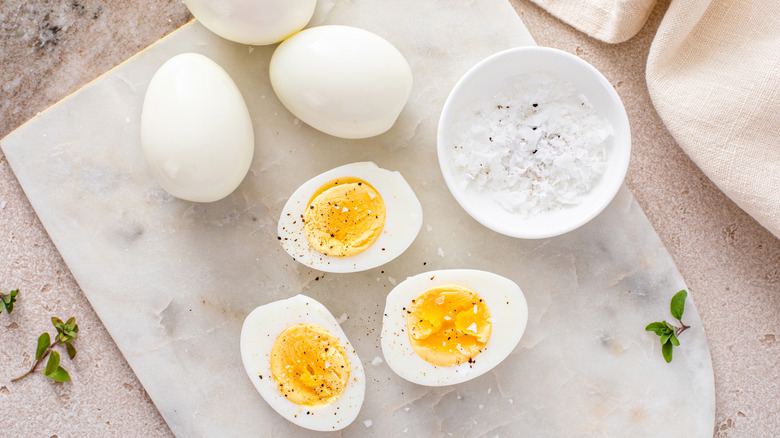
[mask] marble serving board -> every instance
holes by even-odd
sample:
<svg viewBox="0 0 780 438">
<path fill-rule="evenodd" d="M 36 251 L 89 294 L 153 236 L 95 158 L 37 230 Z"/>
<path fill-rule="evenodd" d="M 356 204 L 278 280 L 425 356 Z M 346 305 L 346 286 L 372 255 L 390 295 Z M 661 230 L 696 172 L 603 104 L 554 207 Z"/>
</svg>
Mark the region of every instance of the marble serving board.
<svg viewBox="0 0 780 438">
<path fill-rule="evenodd" d="M 688 437 L 711 436 L 714 422 L 714 382 L 706 336 L 690 296 L 684 318 L 692 328 L 683 334 L 672 364 L 664 363 L 656 336 L 643 330 L 647 322 L 670 318 L 668 305 L 671 295 L 686 285 L 631 193 L 624 187 L 603 214 L 579 230 L 547 240 L 519 240 L 496 234 L 471 219 L 449 194 L 438 168 L 435 145 L 438 116 L 450 89 L 472 64 L 501 49 L 535 43 L 514 11 L 505 0 L 454 3 L 450 0 L 361 0 L 336 2 L 320 0 L 312 24 L 348 24 L 368 29 L 392 41 L 408 59 L 415 75 L 413 94 L 395 126 L 385 135 L 363 140 L 343 140 L 317 132 L 287 112 L 269 87 L 268 64 L 274 47 L 248 47 L 223 40 L 193 22 L 99 78 L 9 135 L 0 145 L 41 220 L 89 300 L 175 434 L 182 436 L 301 436 L 316 435 L 287 422 L 266 405 L 247 378 L 239 355 L 239 334 L 244 317 L 256 306 L 301 293 L 314 297 L 345 321 L 342 325 L 365 365 L 367 382 L 365 403 L 357 420 L 339 434 L 346 436 L 607 436 Z M 379 338 L 385 296 L 398 281 L 426 270 L 475 267 L 511 278 L 522 287 L 529 305 L 528 328 L 515 352 L 491 372 L 458 386 L 429 388 L 402 381 L 382 362 Z M 172 198 L 153 181 L 140 151 L 139 121 L 144 93 L 155 70 L 167 59 L 182 52 L 200 52 L 217 61 L 234 79 L 248 104 L 256 135 L 256 150 L 249 176 L 231 196 L 217 203 L 197 204 Z M 354 161 L 371 161 L 404 175 L 424 205 L 424 225 L 415 242 L 401 257 L 382 267 L 356 274 L 324 274 L 295 263 L 279 246 L 276 236 L 277 219 L 287 198 L 302 182 L 327 169 Z"/>
</svg>

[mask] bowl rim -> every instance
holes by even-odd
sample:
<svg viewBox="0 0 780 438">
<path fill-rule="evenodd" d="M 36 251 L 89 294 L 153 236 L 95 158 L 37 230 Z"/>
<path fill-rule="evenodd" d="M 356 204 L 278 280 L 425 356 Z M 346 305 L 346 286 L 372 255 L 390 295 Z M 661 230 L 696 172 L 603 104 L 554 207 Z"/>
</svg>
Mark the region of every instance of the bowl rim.
<svg viewBox="0 0 780 438">
<path fill-rule="evenodd" d="M 526 239 L 539 239 L 553 237 L 567 233 L 584 225 L 602 212 L 613 200 L 622 186 L 629 165 L 631 152 L 631 130 L 625 107 L 617 92 L 608 80 L 593 66 L 584 60 L 565 51 L 549 47 L 537 46 L 522 46 L 508 49 L 495 53 L 483 59 L 470 68 L 457 82 L 448 95 L 440 114 L 437 135 L 437 153 L 440 170 L 450 192 L 457 202 L 471 217 L 484 226 L 494 231 L 507 236 Z M 626 143 L 619 146 L 628 150 L 624 153 L 609 157 L 608 162 L 613 161 L 618 170 L 606 185 L 600 188 L 604 193 L 603 201 L 595 208 L 563 226 L 538 229 L 518 227 L 494 220 L 486 214 L 482 213 L 466 199 L 464 190 L 458 187 L 453 173 L 444 169 L 449 165 L 449 153 L 444 145 L 444 132 L 448 129 L 443 125 L 451 112 L 457 97 L 472 79 L 480 75 L 485 67 L 503 58 L 519 56 L 534 56 L 539 54 L 558 56 L 582 66 L 594 76 L 600 86 L 604 88 L 618 111 L 617 122 L 625 126 Z"/>
</svg>

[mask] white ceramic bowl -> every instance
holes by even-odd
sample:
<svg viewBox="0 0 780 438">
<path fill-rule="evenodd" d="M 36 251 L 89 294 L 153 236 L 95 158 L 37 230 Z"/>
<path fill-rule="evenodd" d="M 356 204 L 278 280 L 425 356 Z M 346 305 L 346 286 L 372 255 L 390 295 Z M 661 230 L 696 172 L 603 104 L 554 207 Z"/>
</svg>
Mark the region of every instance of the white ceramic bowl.
<svg viewBox="0 0 780 438">
<path fill-rule="evenodd" d="M 588 63 L 573 55 L 556 49 L 541 47 L 519 47 L 500 52 L 485 59 L 474 66 L 460 79 L 451 92 L 444 106 L 439 123 L 437 143 L 439 162 L 447 186 L 460 205 L 476 220 L 488 228 L 508 236 L 531 239 L 553 237 L 580 227 L 599 214 L 612 200 L 622 184 L 629 164 L 631 140 L 628 118 L 620 98 L 607 79 Z M 463 111 L 469 111 L 483 99 L 492 97 L 496 89 L 496 84 L 511 78 L 533 72 L 546 72 L 573 83 L 600 115 L 607 118 L 612 125 L 614 132 L 607 145 L 607 168 L 595 186 L 584 196 L 579 204 L 549 211 L 523 218 L 518 214 L 509 212 L 496 203 L 491 196 L 468 189 L 463 189 L 461 179 L 467 177 L 454 167 L 452 152 L 452 138 L 454 127 Z"/>
</svg>

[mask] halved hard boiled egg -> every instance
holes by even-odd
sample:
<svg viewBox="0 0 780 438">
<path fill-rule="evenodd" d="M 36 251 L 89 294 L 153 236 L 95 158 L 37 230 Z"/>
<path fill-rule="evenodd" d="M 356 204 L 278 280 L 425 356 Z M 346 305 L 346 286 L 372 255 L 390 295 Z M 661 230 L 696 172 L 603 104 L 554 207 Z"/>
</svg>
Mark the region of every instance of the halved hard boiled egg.
<svg viewBox="0 0 780 438">
<path fill-rule="evenodd" d="M 360 359 L 336 320 L 323 304 L 307 296 L 298 295 L 291 298 L 274 302 L 258 307 L 248 315 L 244 322 L 241 334 L 240 345 L 243 364 L 252 383 L 269 405 L 286 419 L 300 426 L 317 431 L 339 430 L 349 425 L 357 416 L 363 403 L 365 392 L 365 375 Z"/>
<path fill-rule="evenodd" d="M 399 376 L 414 383 L 429 386 L 442 386 L 460 383 L 474 378 L 494 368 L 514 350 L 525 329 L 528 317 L 527 304 L 521 289 L 512 281 L 496 274 L 478 270 L 455 269 L 426 272 L 409 278 L 395 287 L 387 296 L 381 338 L 383 354 L 388 365 Z"/>
<path fill-rule="evenodd" d="M 377 267 L 394 259 L 409 247 L 416 237 L 422 225 L 422 208 L 412 189 L 400 173 L 382 169 L 371 161 L 344 165 L 323 173 L 307 181 L 294 192 L 284 207 L 278 225 L 278 237 L 283 248 L 296 260 L 309 267 L 326 272 L 357 272 Z"/>
</svg>

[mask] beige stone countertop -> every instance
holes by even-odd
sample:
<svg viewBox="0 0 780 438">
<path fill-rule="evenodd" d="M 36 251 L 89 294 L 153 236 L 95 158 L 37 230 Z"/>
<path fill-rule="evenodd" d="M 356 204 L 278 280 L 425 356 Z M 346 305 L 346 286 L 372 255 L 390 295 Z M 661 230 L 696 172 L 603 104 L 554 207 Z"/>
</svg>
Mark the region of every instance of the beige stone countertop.
<svg viewBox="0 0 780 438">
<path fill-rule="evenodd" d="M 689 287 L 705 327 L 711 351 L 717 403 L 714 437 L 757 437 L 780 436 L 780 255 L 780 241 L 731 202 L 682 152 L 653 109 L 646 88 L 644 70 L 649 47 L 670 0 L 660 0 L 642 31 L 626 43 L 610 45 L 594 40 L 547 14 L 528 0 L 510 0 L 538 44 L 571 52 L 590 62 L 608 78 L 623 99 L 632 127 L 633 149 L 626 182 L 672 256 Z M 14 313 L 0 315 L 0 436 L 168 436 L 172 434 L 84 296 L 36 216 L 4 156 L 0 152 L 0 291 L 21 290 Z M 58 0 L 21 0 L 0 2 L 0 139 L 39 112 L 192 19 L 181 0 Z M 80 327 L 77 358 L 63 361 L 74 381 L 59 385 L 37 374 L 14 384 L 9 381 L 32 364 L 37 336 L 51 328 L 51 316 L 76 317 Z"/>
</svg>

